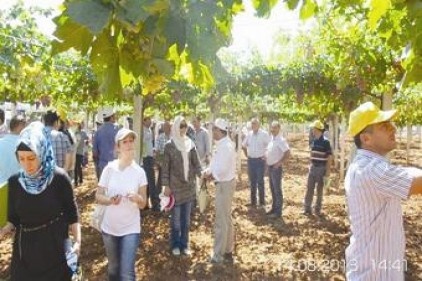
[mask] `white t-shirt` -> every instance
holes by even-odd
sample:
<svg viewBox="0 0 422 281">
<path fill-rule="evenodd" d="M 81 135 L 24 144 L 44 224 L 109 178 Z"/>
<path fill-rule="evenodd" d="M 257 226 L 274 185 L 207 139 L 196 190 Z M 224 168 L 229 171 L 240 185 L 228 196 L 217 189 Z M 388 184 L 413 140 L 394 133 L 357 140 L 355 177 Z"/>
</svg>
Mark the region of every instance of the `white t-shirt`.
<svg viewBox="0 0 422 281">
<path fill-rule="evenodd" d="M 138 193 L 139 187 L 147 185 L 147 180 L 144 169 L 134 162 L 123 170 L 118 169 L 118 160 L 115 160 L 108 163 L 101 175 L 99 186 L 106 188 L 106 194 L 111 197 L 117 195 L 122 195 L 123 197 L 119 205 L 107 205 L 101 228 L 103 232 L 116 236 L 122 236 L 135 233 L 140 233 L 141 229 L 140 220 L 140 211 L 138 206 L 136 203 L 132 202 L 126 197 L 128 193 Z"/>
</svg>

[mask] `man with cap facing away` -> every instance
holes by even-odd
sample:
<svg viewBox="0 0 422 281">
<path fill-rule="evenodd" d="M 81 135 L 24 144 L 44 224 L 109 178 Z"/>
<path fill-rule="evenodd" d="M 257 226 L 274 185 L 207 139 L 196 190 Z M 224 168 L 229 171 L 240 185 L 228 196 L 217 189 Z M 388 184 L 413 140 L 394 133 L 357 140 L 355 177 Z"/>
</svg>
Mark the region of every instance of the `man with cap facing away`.
<svg viewBox="0 0 422 281">
<path fill-rule="evenodd" d="M 233 196 L 236 184 L 235 178 L 236 174 L 236 153 L 234 145 L 228 136 L 228 126 L 226 121 L 222 119 L 216 119 L 212 131 L 213 137 L 216 142 L 216 150 L 211 160 L 210 167 L 203 172 L 203 178 L 214 178 L 216 187 L 215 206 L 216 213 L 215 222 L 215 227 L 214 254 L 210 261 L 212 263 L 233 262 L 234 236 L 233 225 L 231 213 Z"/>
<path fill-rule="evenodd" d="M 97 113 L 103 116 L 103 120 L 104 122 L 98 129 L 95 133 L 93 141 L 93 158 L 97 165 L 97 172 L 98 181 L 104 168 L 108 163 L 116 158 L 114 152 L 115 140 L 114 140 L 118 130 L 118 128 L 115 124 L 115 111 L 111 108 L 105 108 L 104 111 Z"/>
<path fill-rule="evenodd" d="M 329 140 L 323 136 L 324 129 L 324 125 L 321 121 L 317 120 L 311 124 L 312 132 L 314 137 L 311 143 L 311 155 L 310 157 L 311 163 L 307 183 L 307 189 L 304 201 L 304 215 L 312 215 L 312 201 L 313 201 L 315 185 L 317 185 L 317 198 L 314 209 L 315 213 L 318 217 L 321 213 L 323 195 L 324 177 L 328 177 L 330 173 L 330 169 L 332 154 L 331 146 Z"/>
<path fill-rule="evenodd" d="M 401 201 L 407 199 L 410 195 L 422 194 L 422 170 L 414 168 L 404 168 L 391 164 L 386 155 L 396 147 L 395 133 L 397 128 L 390 122 L 396 114 L 396 110 L 382 111 L 371 102 L 366 102 L 350 113 L 349 122 L 349 133 L 353 136 L 357 149 L 357 153 L 346 174 L 345 187 L 351 231 L 350 245 L 346 248 L 346 280 L 382 280 L 397 281 L 404 280 L 404 271 L 407 267 L 405 256 L 405 240 L 401 205 Z"/>
</svg>

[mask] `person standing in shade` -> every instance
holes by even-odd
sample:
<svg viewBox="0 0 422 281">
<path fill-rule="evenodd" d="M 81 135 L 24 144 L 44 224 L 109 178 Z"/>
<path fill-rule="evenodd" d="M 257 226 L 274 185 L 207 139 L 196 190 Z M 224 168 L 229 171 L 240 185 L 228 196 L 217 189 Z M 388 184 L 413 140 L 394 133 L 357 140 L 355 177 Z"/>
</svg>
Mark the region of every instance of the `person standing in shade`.
<svg viewBox="0 0 422 281">
<path fill-rule="evenodd" d="M 152 210 L 158 212 L 160 211 L 160 202 L 159 195 L 160 191 L 157 190 L 155 181 L 155 177 L 154 162 L 155 162 L 154 155 L 154 136 L 153 131 L 151 128 L 152 123 L 150 117 L 145 117 L 143 120 L 143 147 L 142 151 L 143 159 L 142 158 L 143 164 L 143 168 L 145 171 L 148 180 L 147 195 L 150 201 Z"/>
<path fill-rule="evenodd" d="M 118 131 L 118 127 L 114 124 L 116 120 L 115 113 L 112 108 L 105 108 L 104 110 L 99 112 L 98 114 L 103 117 L 104 122 L 98 129 L 95 133 L 93 140 L 93 146 L 92 150 L 94 162 L 96 162 L 96 173 L 99 181 L 99 179 L 104 168 L 109 162 L 115 160 L 114 145 L 115 147 L 114 139 Z"/>
<path fill-rule="evenodd" d="M 51 136 L 51 140 L 54 153 L 55 161 L 57 166 L 63 168 L 67 173 L 73 169 L 73 167 L 70 167 L 71 161 L 72 146 L 69 139 L 67 135 L 62 132 L 58 130 L 60 118 L 56 111 L 47 111 L 43 118 L 46 129 L 50 132 Z"/>
<path fill-rule="evenodd" d="M 164 159 L 164 148 L 166 143 L 170 140 L 171 136 L 171 125 L 169 121 L 165 121 L 162 125 L 162 131 L 158 136 L 155 142 L 156 164 L 158 168 L 158 173 L 156 187 L 159 192 L 161 192 L 162 188 L 162 179 L 161 181 L 162 173 L 162 167 Z"/>
<path fill-rule="evenodd" d="M 270 143 L 268 145 L 266 153 L 266 160 L 268 167 L 268 173 L 271 193 L 272 195 L 272 209 L 266 214 L 272 218 L 276 218 L 281 217 L 282 213 L 283 203 L 282 180 L 283 166 L 287 161 L 290 156 L 290 149 L 288 144 L 286 140 L 281 136 L 280 131 L 281 128 L 279 122 L 275 121 L 271 125 L 271 134 L 272 134 Z"/>
<path fill-rule="evenodd" d="M 16 173 L 20 170 L 20 166 L 18 161 L 16 157 L 16 147 L 18 143 L 19 139 L 19 135 L 21 131 L 25 128 L 26 124 L 25 119 L 20 115 L 12 117 L 9 125 L 10 133 L 5 135 L 4 137 L 0 139 L 0 185 L 7 181 L 9 177 Z"/>
<path fill-rule="evenodd" d="M 348 133 L 353 137 L 357 150 L 356 155 L 349 167 L 346 174 L 345 183 L 348 216 L 350 221 L 351 232 L 350 243 L 346 250 L 346 279 L 350 281 L 361 280 L 377 280 L 404 281 L 404 272 L 407 268 L 407 262 L 405 258 L 405 235 L 403 227 L 403 219 L 401 203 L 412 195 L 422 194 L 422 170 L 410 167 L 406 168 L 391 164 L 387 157 L 388 153 L 396 148 L 397 144 L 395 137 L 396 128 L 391 121 L 396 116 L 396 110 L 382 111 L 371 102 L 366 102 L 350 113 Z"/>
<path fill-rule="evenodd" d="M 0 138 L 4 137 L 8 132 L 7 127 L 7 125 L 5 119 L 5 114 L 4 110 L 0 108 Z"/>
<path fill-rule="evenodd" d="M 258 188 L 259 201 L 259 205 L 264 208 L 265 204 L 265 188 L 264 184 L 265 162 L 265 152 L 270 141 L 268 133 L 260 128 L 260 121 L 256 118 L 251 118 L 251 124 L 252 130 L 248 132 L 242 144 L 243 150 L 247 158 L 248 168 L 248 174 L 250 183 L 251 193 L 251 201 L 250 205 L 253 207 L 257 207 L 257 190 Z"/>
<path fill-rule="evenodd" d="M 196 146 L 198 153 L 199 159 L 201 163 L 201 166 L 204 168 L 209 164 L 211 151 L 210 139 L 208 131 L 203 127 L 201 125 L 201 118 L 198 116 L 193 119 L 193 120 L 192 124 L 194 128 L 194 142 Z"/>
<path fill-rule="evenodd" d="M 0 240 L 15 230 L 12 254 L 11 269 L 11 281 L 24 281 L 45 280 L 52 281 L 70 281 L 73 273 L 67 262 L 65 245 L 71 245 L 71 251 L 79 255 L 81 244 L 81 232 L 77 207 L 70 179 L 63 169 L 56 166 L 50 139 L 50 131 L 40 122 L 33 122 L 21 131 L 16 150 L 16 156 L 21 166 L 21 170 L 9 178 L 8 183 L 9 191 L 8 222 L 0 231 Z M 75 243 L 71 243 L 69 236 L 70 229 Z"/>
<path fill-rule="evenodd" d="M 189 238 L 190 219 L 192 203 L 196 196 L 196 177 L 200 177 L 202 171 L 195 146 L 192 140 L 186 135 L 187 129 L 187 124 L 185 118 L 181 116 L 177 116 L 173 123 L 171 141 L 167 142 L 164 149 L 164 158 L 162 170 L 162 182 L 164 189 L 164 195 L 168 196 L 173 193 L 175 200 L 175 205 L 171 211 L 170 234 L 170 244 L 173 256 L 178 256 L 182 253 L 185 255 L 190 255 Z"/>
<path fill-rule="evenodd" d="M 77 125 L 77 129 L 75 133 L 76 145 L 76 156 L 75 167 L 74 182 L 75 186 L 81 185 L 83 182 L 83 165 L 85 149 L 88 143 L 89 139 L 88 135 L 87 134 L 83 129 L 83 122 L 79 122 Z"/>
<path fill-rule="evenodd" d="M 235 145 L 228 136 L 228 125 L 226 121 L 222 119 L 216 119 L 212 131 L 214 140 L 216 141 L 216 150 L 211 160 L 210 167 L 204 171 L 203 176 L 206 179 L 214 179 L 216 187 L 215 206 L 216 213 L 215 218 L 215 225 L 214 253 L 211 259 L 211 263 L 233 262 L 234 238 L 234 228 L 232 220 L 232 205 L 233 197 L 236 185 L 236 154 Z"/>
<path fill-rule="evenodd" d="M 98 204 L 107 205 L 101 226 L 102 234 L 108 261 L 108 276 L 110 281 L 132 281 L 136 280 L 135 267 L 136 254 L 140 242 L 141 224 L 140 209 L 142 209 L 147 205 L 146 190 L 147 180 L 144 170 L 134 161 L 135 157 L 135 141 L 137 134 L 133 131 L 122 127 L 117 133 L 115 137 L 115 142 L 117 155 L 117 159 L 108 163 L 100 177 L 96 194 L 96 200 Z"/>
<path fill-rule="evenodd" d="M 311 143 L 310 168 L 307 183 L 307 188 L 304 201 L 304 215 L 312 215 L 312 203 L 314 195 L 315 185 L 317 189 L 317 197 L 314 209 L 316 215 L 321 215 L 322 202 L 323 196 L 324 178 L 330 176 L 330 168 L 332 156 L 332 152 L 330 143 L 328 139 L 324 138 L 323 134 L 324 130 L 324 125 L 321 121 L 317 120 L 311 124 L 312 132 L 314 137 Z"/>
</svg>

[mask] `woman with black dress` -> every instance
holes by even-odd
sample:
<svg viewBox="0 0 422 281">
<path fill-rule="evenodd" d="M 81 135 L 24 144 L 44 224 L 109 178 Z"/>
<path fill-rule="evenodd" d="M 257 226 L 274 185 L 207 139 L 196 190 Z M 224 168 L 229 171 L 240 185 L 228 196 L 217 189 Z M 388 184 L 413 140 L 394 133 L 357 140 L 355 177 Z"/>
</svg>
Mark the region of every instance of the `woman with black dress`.
<svg viewBox="0 0 422 281">
<path fill-rule="evenodd" d="M 23 281 L 27 280 L 36 281 L 46 280 L 51 281 L 60 281 L 71 280 L 72 271 L 67 264 L 64 245 L 69 243 L 69 226 L 73 237 L 74 242 L 72 250 L 78 255 L 80 250 L 81 233 L 77 208 L 70 180 L 65 171 L 55 165 L 54 156 L 49 134 L 41 122 L 33 122 L 21 132 L 16 152 L 17 157 L 22 169 L 19 173 L 10 177 L 8 182 L 9 194 L 8 223 L 0 231 L 0 239 L 15 230 L 11 266 L 11 280 Z"/>
</svg>

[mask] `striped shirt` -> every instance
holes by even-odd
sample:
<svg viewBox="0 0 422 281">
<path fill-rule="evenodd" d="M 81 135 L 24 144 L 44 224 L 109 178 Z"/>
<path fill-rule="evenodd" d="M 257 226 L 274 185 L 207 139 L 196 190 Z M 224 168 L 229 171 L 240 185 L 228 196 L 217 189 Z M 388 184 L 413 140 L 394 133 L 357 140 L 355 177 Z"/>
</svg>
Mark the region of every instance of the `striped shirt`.
<svg viewBox="0 0 422 281">
<path fill-rule="evenodd" d="M 348 211 L 352 234 L 350 240 L 350 244 L 346 250 L 346 259 L 347 263 L 346 274 L 347 280 L 386 280 L 397 281 L 404 280 L 404 270 L 406 266 L 405 256 L 405 241 L 402 216 L 401 201 L 408 198 L 412 180 L 411 168 L 405 168 L 392 165 L 385 157 L 367 150 L 359 149 L 346 174 L 345 185 L 347 199 Z"/>
<path fill-rule="evenodd" d="M 72 150 L 72 146 L 68 137 L 62 132 L 52 129 L 51 132 L 51 140 L 54 153 L 57 166 L 62 167 L 60 168 L 65 168 L 64 166 L 66 162 L 66 154 L 71 152 Z"/>
<path fill-rule="evenodd" d="M 248 132 L 248 133 L 242 144 L 247 150 L 247 156 L 251 158 L 260 158 L 264 157 L 269 141 L 270 143 L 270 138 L 268 133 L 266 131 L 259 129 L 256 134 L 252 131 Z"/>
<path fill-rule="evenodd" d="M 320 138 L 314 139 L 312 140 L 311 145 L 311 156 L 310 158 L 312 163 L 318 165 L 325 165 L 327 162 L 328 158 L 332 153 L 332 151 L 330 143 L 328 139 L 327 139 L 322 135 L 321 134 Z"/>
</svg>

